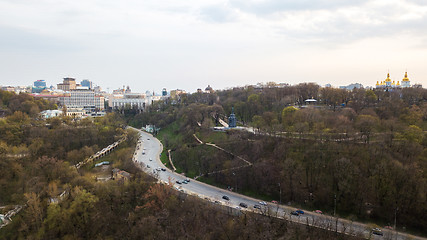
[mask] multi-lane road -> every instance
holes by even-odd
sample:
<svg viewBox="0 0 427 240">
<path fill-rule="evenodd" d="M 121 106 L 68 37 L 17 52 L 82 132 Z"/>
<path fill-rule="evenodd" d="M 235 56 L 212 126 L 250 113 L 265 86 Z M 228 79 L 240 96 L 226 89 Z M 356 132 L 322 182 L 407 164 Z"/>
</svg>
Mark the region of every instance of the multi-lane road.
<svg viewBox="0 0 427 240">
<path fill-rule="evenodd" d="M 381 230 L 385 236 L 373 235 L 371 227 L 365 224 L 349 221 L 345 219 L 337 218 L 304 210 L 304 214 L 298 216 L 290 214 L 297 209 L 288 206 L 271 203 L 261 204 L 262 200 L 252 198 L 200 182 L 192 179 L 187 183 L 177 183 L 177 181 L 183 182 L 187 177 L 172 171 L 164 166 L 160 160 L 160 155 L 163 149 L 161 142 L 150 134 L 139 130 L 140 138 L 134 156 L 135 163 L 143 169 L 147 173 L 154 176 L 160 181 L 165 183 L 170 182 L 173 184 L 174 188 L 185 193 L 197 196 L 202 199 L 227 206 L 244 211 L 251 211 L 262 214 L 267 214 L 303 224 L 308 224 L 312 226 L 348 234 L 377 239 L 426 239 L 386 229 Z M 246 204 L 247 208 L 239 206 L 242 203 Z M 227 196 L 229 200 L 223 199 L 223 196 Z M 261 208 L 254 208 L 255 204 Z"/>
</svg>

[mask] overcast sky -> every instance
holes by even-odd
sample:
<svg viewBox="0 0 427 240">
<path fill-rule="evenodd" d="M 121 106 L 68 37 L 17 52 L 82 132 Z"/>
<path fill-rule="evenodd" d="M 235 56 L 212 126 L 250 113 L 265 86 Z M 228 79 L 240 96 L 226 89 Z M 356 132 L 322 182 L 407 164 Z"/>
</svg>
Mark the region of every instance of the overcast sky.
<svg viewBox="0 0 427 240">
<path fill-rule="evenodd" d="M 106 90 L 111 91 L 128 84 L 134 93 L 147 90 L 159 92 L 165 86 L 168 90 L 180 88 L 192 92 L 209 84 L 215 89 L 219 89 L 271 81 L 297 84 L 301 82 L 315 82 L 321 85 L 329 83 L 336 86 L 359 82 L 366 86 L 373 86 L 378 81 L 384 80 L 389 70 L 392 80 L 400 81 L 407 69 L 411 83 L 421 83 L 427 88 L 427 0 L 233 0 L 225 1 L 191 0 L 184 1 L 170 0 L 83 0 L 0 0 L 0 85 L 31 85 L 36 79 L 45 79 L 48 85 L 56 85 L 65 77 L 74 77 L 79 82 L 83 79 L 89 79 Z"/>
</svg>

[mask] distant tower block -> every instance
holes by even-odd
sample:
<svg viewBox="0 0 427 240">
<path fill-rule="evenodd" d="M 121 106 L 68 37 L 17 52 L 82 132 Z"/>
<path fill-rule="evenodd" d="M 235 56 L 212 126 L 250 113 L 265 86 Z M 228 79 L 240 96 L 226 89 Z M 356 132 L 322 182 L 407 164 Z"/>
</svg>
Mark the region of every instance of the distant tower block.
<svg viewBox="0 0 427 240">
<path fill-rule="evenodd" d="M 162 91 L 162 96 L 167 96 L 167 92 L 166 88 L 163 88 Z"/>
<path fill-rule="evenodd" d="M 234 107 L 232 107 L 232 112 L 229 117 L 228 119 L 229 121 L 229 127 L 232 128 L 236 127 L 236 118 L 234 112 Z"/>
</svg>

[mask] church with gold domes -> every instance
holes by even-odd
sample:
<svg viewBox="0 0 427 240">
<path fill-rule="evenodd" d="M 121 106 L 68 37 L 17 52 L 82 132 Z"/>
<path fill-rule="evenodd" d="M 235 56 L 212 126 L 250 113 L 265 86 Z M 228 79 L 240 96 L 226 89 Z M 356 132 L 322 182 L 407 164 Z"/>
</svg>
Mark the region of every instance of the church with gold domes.
<svg viewBox="0 0 427 240">
<path fill-rule="evenodd" d="M 388 90 L 389 89 L 402 88 L 406 88 L 410 87 L 410 81 L 408 77 L 407 73 L 406 71 L 404 77 L 401 82 L 401 84 L 398 80 L 397 83 L 393 80 L 393 82 L 390 78 L 390 74 L 388 72 L 387 77 L 384 81 L 378 82 L 380 81 L 377 81 L 376 86 L 377 89 L 384 89 Z"/>
</svg>

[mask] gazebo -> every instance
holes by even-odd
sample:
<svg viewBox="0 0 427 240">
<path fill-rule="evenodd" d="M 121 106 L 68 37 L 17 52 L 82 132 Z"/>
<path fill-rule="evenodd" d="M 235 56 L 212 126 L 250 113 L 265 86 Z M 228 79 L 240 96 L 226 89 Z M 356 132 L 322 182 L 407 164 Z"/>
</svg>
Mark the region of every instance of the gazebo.
<svg viewBox="0 0 427 240">
<path fill-rule="evenodd" d="M 316 103 L 318 101 L 316 99 L 310 98 L 312 99 L 307 99 L 306 98 L 305 103 L 309 105 L 312 104 Z"/>
</svg>

